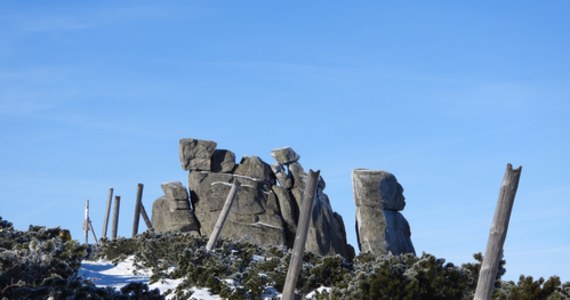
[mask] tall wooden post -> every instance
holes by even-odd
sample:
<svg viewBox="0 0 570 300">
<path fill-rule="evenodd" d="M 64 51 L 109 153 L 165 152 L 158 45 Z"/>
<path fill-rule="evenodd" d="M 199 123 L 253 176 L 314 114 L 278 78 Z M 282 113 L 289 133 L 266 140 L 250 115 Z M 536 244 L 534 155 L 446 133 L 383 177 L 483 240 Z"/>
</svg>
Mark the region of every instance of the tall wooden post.
<svg viewBox="0 0 570 300">
<path fill-rule="evenodd" d="M 223 207 L 218 218 L 212 233 L 208 242 L 206 246 L 206 250 L 209 251 L 214 247 L 218 239 L 228 215 L 232 204 L 237 195 L 237 193 L 241 185 L 240 182 L 234 179 L 234 182 L 230 190 Z"/>
<path fill-rule="evenodd" d="M 302 200 L 299 219 L 290 264 L 283 289 L 282 300 L 293 300 L 295 295 L 295 288 L 300 270 L 302 265 L 303 258 L 312 212 L 312 210 L 317 188 L 320 171 L 316 171 L 310 170 L 307 178 L 306 185 Z"/>
<path fill-rule="evenodd" d="M 111 208 L 112 199 L 113 195 L 113 188 L 110 188 L 109 191 L 107 202 L 106 211 L 104 219 L 102 236 L 100 237 L 105 238 L 107 237 L 107 232 L 108 224 Z"/>
<path fill-rule="evenodd" d="M 83 226 L 84 236 L 85 244 L 88 244 L 89 223 L 89 200 L 87 199 L 85 203 L 84 219 Z"/>
<path fill-rule="evenodd" d="M 138 228 L 139 224 L 140 214 L 142 203 L 143 184 L 142 183 L 138 183 L 137 191 L 135 208 L 135 212 L 133 224 L 132 237 L 134 238 L 138 233 Z"/>
<path fill-rule="evenodd" d="M 113 240 L 117 238 L 118 224 L 119 218 L 120 200 L 120 196 L 115 196 L 114 208 L 113 217 L 112 227 L 111 238 Z"/>
<path fill-rule="evenodd" d="M 506 170 L 501 186 L 498 200 L 491 227 L 484 258 L 481 266 L 474 298 L 476 300 L 487 300 L 491 299 L 500 261 L 502 257 L 503 248 L 506 237 L 508 226 L 521 173 L 522 167 L 513 170 L 512 164 L 508 164 Z"/>
</svg>

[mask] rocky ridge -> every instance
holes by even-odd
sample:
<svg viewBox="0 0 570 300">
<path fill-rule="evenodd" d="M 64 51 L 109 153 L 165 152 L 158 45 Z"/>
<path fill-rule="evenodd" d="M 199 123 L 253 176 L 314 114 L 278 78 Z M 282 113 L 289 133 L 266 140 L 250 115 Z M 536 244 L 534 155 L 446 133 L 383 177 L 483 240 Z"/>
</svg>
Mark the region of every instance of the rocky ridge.
<svg viewBox="0 0 570 300">
<path fill-rule="evenodd" d="M 299 161 L 301 156 L 289 147 L 274 149 L 271 154 L 277 163 L 270 165 L 257 156 L 245 156 L 236 164 L 235 155 L 231 150 L 217 149 L 217 142 L 188 138 L 179 141 L 179 156 L 182 168 L 189 171 L 188 186 L 190 190 L 189 197 L 184 186 L 180 182 L 163 184 L 164 196 L 156 200 L 153 206 L 153 225 L 158 232 L 174 231 L 193 232 L 206 236 L 210 235 L 233 182 L 238 180 L 241 185 L 223 230 L 221 236 L 229 239 L 245 241 L 260 245 L 285 245 L 292 249 L 307 174 Z M 342 217 L 332 209 L 329 199 L 324 190 L 326 186 L 325 181 L 320 177 L 306 246 L 306 250 L 322 255 L 331 255 L 338 254 L 350 259 L 354 256 L 354 249 L 347 243 L 345 227 Z"/>
</svg>

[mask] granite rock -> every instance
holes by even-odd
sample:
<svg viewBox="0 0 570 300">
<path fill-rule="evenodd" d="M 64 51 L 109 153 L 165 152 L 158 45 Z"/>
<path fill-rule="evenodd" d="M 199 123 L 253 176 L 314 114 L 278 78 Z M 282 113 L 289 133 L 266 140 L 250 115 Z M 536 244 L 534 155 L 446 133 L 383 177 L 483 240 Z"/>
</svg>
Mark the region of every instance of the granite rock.
<svg viewBox="0 0 570 300">
<path fill-rule="evenodd" d="M 395 176 L 389 172 L 363 169 L 356 169 L 353 173 L 353 181 L 356 205 L 378 206 L 382 209 L 388 210 L 399 211 L 403 210 L 405 206 L 405 198 L 403 195 L 403 188 L 398 182 Z"/>
<path fill-rule="evenodd" d="M 250 242 L 260 244 L 285 244 L 285 231 L 283 221 L 279 212 L 279 206 L 275 195 L 272 195 L 271 186 L 264 181 L 257 181 L 254 177 L 244 176 L 240 177 L 227 173 L 203 172 L 191 172 L 189 178 L 192 202 L 195 208 L 195 213 L 200 221 L 202 233 L 207 236 L 211 234 L 234 180 L 240 181 L 241 186 L 233 203 L 225 225 L 221 233 L 222 237 L 233 239 L 244 239 Z"/>
<path fill-rule="evenodd" d="M 160 233 L 172 231 L 175 232 L 192 232 L 198 235 L 200 227 L 195 215 L 191 209 L 186 188 L 179 182 L 170 182 L 161 185 L 165 195 L 154 201 L 152 211 L 152 223 L 155 231 Z"/>
<path fill-rule="evenodd" d="M 276 180 L 279 185 L 284 187 L 287 188 L 291 188 L 293 185 L 293 181 L 291 177 L 287 172 L 283 166 L 279 164 L 274 164 L 270 166 L 272 167 L 271 168 L 276 177 Z"/>
<path fill-rule="evenodd" d="M 275 175 L 271 169 L 271 166 L 263 161 L 262 159 L 256 156 L 247 156 L 242 158 L 242 159 L 234 172 L 234 174 L 238 176 L 250 178 L 256 181 L 266 182 L 273 185 L 275 184 Z"/>
<path fill-rule="evenodd" d="M 357 169 L 353 171 L 353 185 L 354 199 L 356 206 L 356 223 L 358 243 L 361 252 L 369 252 L 376 255 L 381 255 L 391 252 L 395 255 L 405 253 L 416 253 L 411 240 L 411 234 L 409 225 L 407 221 L 399 211 L 403 210 L 405 203 L 405 199 L 403 195 L 403 189 L 394 175 L 388 172 L 362 169 Z"/>
<path fill-rule="evenodd" d="M 215 172 L 219 172 L 228 173 L 232 172 L 236 166 L 235 158 L 235 154 L 231 151 L 227 150 L 222 150 L 216 149 L 213 153 L 211 160 L 211 171 Z"/>
<path fill-rule="evenodd" d="M 189 138 L 179 140 L 179 157 L 183 170 L 211 170 L 211 158 L 218 143 L 211 141 Z"/>
<path fill-rule="evenodd" d="M 188 179 L 189 193 L 180 182 L 172 182 L 161 185 L 165 195 L 154 202 L 153 209 L 153 225 L 155 221 L 160 232 L 173 231 L 184 231 L 199 232 L 204 236 L 210 236 L 233 183 L 237 181 L 240 186 L 221 233 L 222 238 L 249 242 L 260 245 L 285 245 L 292 248 L 294 243 L 299 213 L 307 175 L 299 161 L 300 156 L 290 147 L 274 149 L 271 154 L 278 163 L 271 166 L 256 156 L 244 156 L 236 166 L 235 153 L 228 150 L 216 149 L 216 142 L 189 138 L 179 140 L 179 154 L 182 167 L 190 172 Z M 346 241 L 346 233 L 344 223 L 341 216 L 333 211 L 329 198 L 324 192 L 326 185 L 322 176 L 318 181 L 317 195 L 310 225 L 306 248 L 310 251 L 323 255 L 339 254 L 349 259 L 354 258 L 354 250 Z"/>
<path fill-rule="evenodd" d="M 296 162 L 300 159 L 300 155 L 297 154 L 292 148 L 288 147 L 285 147 L 281 148 L 273 149 L 271 152 L 272 157 L 280 164 L 285 165 Z"/>
</svg>

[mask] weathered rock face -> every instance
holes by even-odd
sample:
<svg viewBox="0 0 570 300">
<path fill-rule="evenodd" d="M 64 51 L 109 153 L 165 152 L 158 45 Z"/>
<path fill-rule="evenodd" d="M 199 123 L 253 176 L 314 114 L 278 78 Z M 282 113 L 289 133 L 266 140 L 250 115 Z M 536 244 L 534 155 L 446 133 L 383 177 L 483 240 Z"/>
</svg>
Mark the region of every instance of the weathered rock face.
<svg viewBox="0 0 570 300">
<path fill-rule="evenodd" d="M 362 169 L 357 169 L 353 171 L 353 186 L 354 198 L 356 206 L 356 224 L 359 247 L 361 252 L 369 252 L 380 255 L 390 252 L 394 254 L 411 253 L 416 254 L 410 237 L 411 233 L 409 225 L 407 221 L 399 211 L 403 210 L 405 206 L 405 199 L 403 195 L 403 189 L 394 175 L 388 172 Z"/>
<path fill-rule="evenodd" d="M 215 150 L 217 144 L 212 141 L 190 139 L 180 139 L 179 151 L 182 167 L 190 172 L 188 181 L 192 206 L 192 215 L 197 217 L 201 234 L 207 236 L 211 234 L 233 182 L 238 180 L 241 185 L 220 236 L 228 239 L 243 240 L 262 245 L 272 244 L 293 246 L 305 182 L 307 175 L 298 161 L 300 156 L 290 147 L 276 149 L 271 152 L 277 163 L 271 166 L 255 155 L 243 157 L 239 164 L 235 164 L 235 155 L 229 150 Z M 339 254 L 351 260 L 354 255 L 354 250 L 346 241 L 346 234 L 342 217 L 333 211 L 328 197 L 324 192 L 325 184 L 321 177 L 317 191 L 317 197 L 313 212 L 306 249 L 322 255 L 331 254 Z M 165 220 L 173 213 L 171 207 L 179 207 L 184 199 L 188 199 L 185 188 L 175 184 L 165 189 L 165 195 L 156 201 L 153 207 L 153 225 L 156 219 L 157 224 L 165 224 L 160 228 L 174 228 L 178 221 L 173 219 Z M 189 228 L 181 225 L 189 222 L 185 218 L 178 227 Z M 192 230 L 199 227 L 192 223 Z"/>
<path fill-rule="evenodd" d="M 220 236 L 227 238 L 243 240 L 256 244 L 285 244 L 285 233 L 283 221 L 279 213 L 276 197 L 271 190 L 271 186 L 261 180 L 257 181 L 247 177 L 239 177 L 232 174 L 203 171 L 199 172 L 191 172 L 189 176 L 189 184 L 191 188 L 191 196 L 196 215 L 200 221 L 202 234 L 208 236 L 212 233 L 214 226 L 221 211 L 234 179 L 239 181 L 241 185 Z"/>
<path fill-rule="evenodd" d="M 211 170 L 214 172 L 224 172 L 224 173 L 233 171 L 236 165 L 235 160 L 235 154 L 228 150 L 215 150 L 212 155 L 211 162 Z"/>
<path fill-rule="evenodd" d="M 341 216 L 333 212 L 328 196 L 324 193 L 325 183 L 321 176 L 317 188 L 317 193 L 312 212 L 311 220 L 305 248 L 307 251 L 322 254 L 338 254 L 344 257 L 353 258 L 355 254 L 354 249 L 346 242 L 346 233 L 344 223 Z M 297 162 L 293 162 L 287 166 L 289 171 L 289 177 L 293 179 L 293 187 L 288 189 L 291 201 L 287 205 L 292 207 L 295 212 L 294 219 L 285 222 L 298 224 L 298 213 L 302 203 L 302 198 L 305 187 L 305 183 L 307 176 L 302 166 Z M 296 231 L 291 228 L 287 235 L 294 238 Z M 287 246 L 292 247 L 293 243 Z"/>
<path fill-rule="evenodd" d="M 185 170 L 211 170 L 211 158 L 214 153 L 217 144 L 212 141 L 201 140 L 189 138 L 187 139 L 181 139 L 179 143 L 179 156 L 182 167 Z"/>
<path fill-rule="evenodd" d="M 160 185 L 162 188 L 165 195 L 154 201 L 152 211 L 152 222 L 155 232 L 166 232 L 170 231 L 181 232 L 191 232 L 199 234 L 199 224 L 191 208 L 186 188 L 179 182 L 171 182 Z"/>
</svg>

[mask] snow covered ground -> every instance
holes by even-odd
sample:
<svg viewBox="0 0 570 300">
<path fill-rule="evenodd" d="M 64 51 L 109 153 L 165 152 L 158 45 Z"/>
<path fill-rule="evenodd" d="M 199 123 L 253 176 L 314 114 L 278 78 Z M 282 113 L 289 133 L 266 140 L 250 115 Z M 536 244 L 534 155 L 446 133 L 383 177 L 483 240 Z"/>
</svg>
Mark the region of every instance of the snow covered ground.
<svg viewBox="0 0 570 300">
<path fill-rule="evenodd" d="M 118 289 L 132 282 L 139 282 L 148 283 L 152 273 L 150 269 L 142 269 L 135 266 L 134 255 L 129 257 L 115 265 L 111 262 L 106 260 L 90 261 L 84 260 L 79 271 L 79 275 L 86 279 L 90 280 L 99 287 L 111 286 Z M 174 291 L 178 285 L 182 283 L 183 279 L 165 279 L 149 285 L 150 289 L 158 288 L 162 294 Z M 219 295 L 211 294 L 208 289 L 193 288 L 186 293 L 191 293 L 191 298 L 199 300 L 219 300 L 223 299 Z M 271 299 L 271 297 L 282 297 L 276 291 L 270 295 L 265 299 Z M 168 293 L 165 299 L 174 299 L 174 293 Z M 311 299 L 315 296 L 315 291 L 307 295 L 306 299 Z M 330 288 L 324 287 L 317 289 L 319 292 L 331 290 Z"/>
<path fill-rule="evenodd" d="M 158 288 L 162 294 L 168 291 L 174 291 L 179 284 L 184 280 L 180 279 L 167 279 L 149 285 L 149 280 L 152 274 L 151 270 L 138 268 L 134 264 L 134 256 L 130 256 L 116 265 L 111 262 L 106 260 L 90 261 L 84 260 L 79 271 L 79 275 L 86 279 L 90 280 L 99 287 L 111 286 L 118 289 L 132 282 L 142 282 L 148 284 L 150 289 Z M 214 300 L 223 299 L 220 297 L 209 293 L 208 289 L 202 289 L 194 288 L 190 291 L 193 299 Z M 173 299 L 174 294 L 166 295 L 166 299 Z"/>
</svg>

